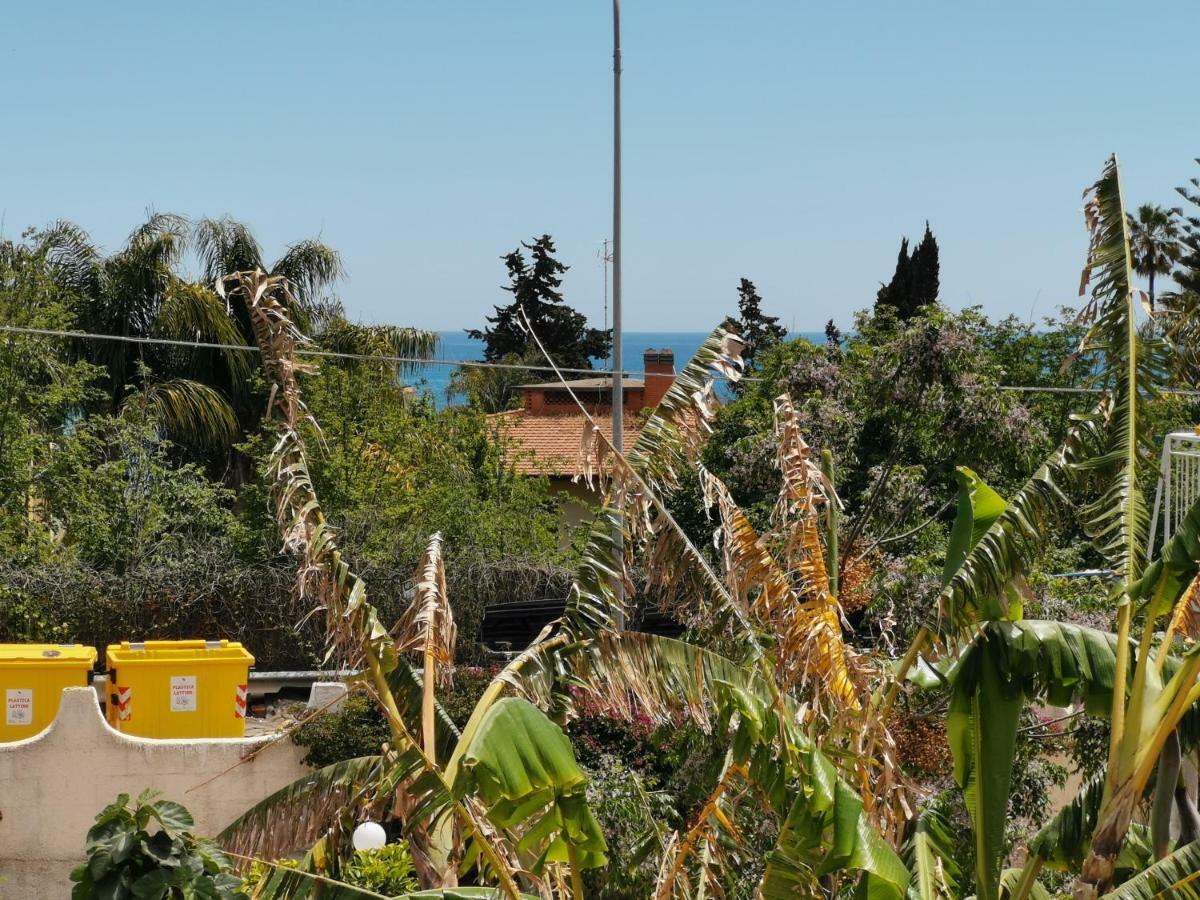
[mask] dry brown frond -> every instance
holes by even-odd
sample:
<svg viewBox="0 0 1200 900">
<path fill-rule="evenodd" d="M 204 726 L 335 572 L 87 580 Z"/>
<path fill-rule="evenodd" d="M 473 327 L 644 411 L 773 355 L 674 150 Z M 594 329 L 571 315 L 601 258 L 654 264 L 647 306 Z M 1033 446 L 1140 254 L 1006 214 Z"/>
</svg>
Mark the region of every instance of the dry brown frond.
<svg viewBox="0 0 1200 900">
<path fill-rule="evenodd" d="M 730 765 L 728 761 L 717 783 L 694 818 L 692 826 L 680 841 L 675 834 L 664 858 L 656 887 L 655 900 L 670 900 L 675 897 L 691 897 L 696 896 L 688 866 L 695 863 L 697 870 L 698 887 L 718 898 L 725 897 L 725 892 L 719 876 L 725 864 L 726 846 L 738 847 L 742 844 L 741 835 L 723 806 L 738 782 L 747 778 L 747 772 L 742 765 Z"/>
<path fill-rule="evenodd" d="M 772 639 L 778 675 L 783 687 L 806 686 L 812 688 L 815 705 L 824 710 L 860 709 L 859 687 L 851 674 L 853 655 L 843 640 L 837 603 L 830 593 L 814 512 L 792 522 L 796 584 L 785 574 L 721 480 L 701 466 L 699 473 L 706 506 L 716 506 L 721 520 L 716 542 L 722 553 L 727 586 L 735 599 Z"/>
<path fill-rule="evenodd" d="M 1200 577 L 1196 577 L 1192 582 L 1173 611 L 1164 642 L 1164 649 L 1169 646 L 1172 637 L 1176 634 L 1180 635 L 1190 642 L 1200 639 Z"/>
<path fill-rule="evenodd" d="M 446 586 L 441 533 L 435 533 L 431 538 L 418 566 L 414 600 L 393 630 L 397 650 L 401 652 L 416 652 L 444 667 L 447 677 L 455 656 L 456 628 Z"/>
</svg>

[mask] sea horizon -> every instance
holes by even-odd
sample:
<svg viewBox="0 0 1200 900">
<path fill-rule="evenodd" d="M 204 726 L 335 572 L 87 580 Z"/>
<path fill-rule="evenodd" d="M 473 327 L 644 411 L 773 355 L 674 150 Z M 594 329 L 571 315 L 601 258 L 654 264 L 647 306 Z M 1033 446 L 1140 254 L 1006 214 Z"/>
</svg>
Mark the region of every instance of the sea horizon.
<svg viewBox="0 0 1200 900">
<path fill-rule="evenodd" d="M 450 377 L 459 361 L 483 361 L 483 341 L 469 337 L 464 330 L 443 330 L 437 332 L 439 339 L 435 362 L 417 367 L 407 378 L 408 382 L 420 392 L 430 394 L 437 408 L 466 400 L 460 395 L 447 395 Z M 643 367 L 642 355 L 647 349 L 674 351 L 676 371 L 680 370 L 692 356 L 710 333 L 709 331 L 624 331 L 625 371 L 640 372 Z M 806 338 L 818 342 L 825 341 L 824 331 L 790 332 L 786 339 Z M 595 360 L 595 366 L 598 370 L 607 368 L 607 360 Z"/>
</svg>

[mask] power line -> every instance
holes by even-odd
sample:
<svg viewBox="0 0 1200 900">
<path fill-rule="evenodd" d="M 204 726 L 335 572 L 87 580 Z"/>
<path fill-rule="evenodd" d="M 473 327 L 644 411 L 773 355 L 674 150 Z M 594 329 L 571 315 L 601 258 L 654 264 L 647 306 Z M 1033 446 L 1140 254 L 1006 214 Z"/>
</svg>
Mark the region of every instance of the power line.
<svg viewBox="0 0 1200 900">
<path fill-rule="evenodd" d="M 168 346 L 189 349 L 204 349 L 260 353 L 260 348 L 252 345 L 231 344 L 152 337 L 107 334 L 5 325 L 0 325 L 0 333 L 119 342 L 146 345 Z M 312 349 L 296 349 L 297 355 L 417 366 L 436 365 L 508 370 L 555 372 L 553 368 L 546 366 L 503 363 L 469 360 L 449 360 L 391 355 L 360 354 Z M 614 370 L 559 367 L 559 372 L 596 376 L 612 374 Z M 622 375 L 649 377 L 675 377 L 664 373 L 623 371 Z M 727 376 L 715 375 L 721 379 Z"/>
<path fill-rule="evenodd" d="M 47 337 L 121 342 L 144 345 L 168 346 L 189 349 L 204 349 L 260 353 L 260 348 L 252 345 L 231 344 L 152 337 L 107 334 L 6 325 L 0 325 L 0 333 Z M 296 349 L 297 355 L 416 366 L 434 365 L 503 370 L 553 372 L 554 368 L 543 365 L 528 365 L 469 360 L 448 360 L 392 355 L 360 354 L 312 349 Z M 1051 386 L 997 385 L 998 390 L 1031 393 L 1067 394 L 1104 394 L 1104 388 Z M 608 368 L 594 369 L 559 367 L 557 372 L 596 376 L 612 375 L 614 370 Z M 1158 393 L 1176 396 L 1200 397 L 1200 390 L 1163 388 Z M 639 376 L 643 378 L 675 378 L 674 374 L 624 370 L 623 376 Z M 763 381 L 759 377 L 745 376 L 739 382 L 752 383 Z M 720 380 L 730 380 L 728 376 L 713 372 L 713 377 Z"/>
</svg>

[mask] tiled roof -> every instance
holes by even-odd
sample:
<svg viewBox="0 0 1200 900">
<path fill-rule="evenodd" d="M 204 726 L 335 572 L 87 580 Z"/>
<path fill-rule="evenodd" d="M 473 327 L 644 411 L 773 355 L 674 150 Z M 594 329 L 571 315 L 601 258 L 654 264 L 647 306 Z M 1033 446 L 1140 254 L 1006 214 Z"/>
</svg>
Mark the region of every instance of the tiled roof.
<svg viewBox="0 0 1200 900">
<path fill-rule="evenodd" d="M 575 389 L 599 389 L 612 387 L 612 376 L 607 376 L 528 384 L 522 386 L 524 390 L 535 389 L 562 389 L 568 387 Z M 625 390 L 634 390 L 644 388 L 644 380 L 627 378 L 622 382 Z"/>
<path fill-rule="evenodd" d="M 505 460 L 517 473 L 524 474 L 572 477 L 581 473 L 580 449 L 586 421 L 581 413 L 531 415 L 524 409 L 489 415 L 490 420 L 497 425 Z M 628 452 L 640 434 L 641 418 L 627 414 L 624 419 L 623 438 L 624 452 Z M 605 437 L 611 438 L 611 416 L 601 415 L 594 416 L 598 427 Z"/>
</svg>

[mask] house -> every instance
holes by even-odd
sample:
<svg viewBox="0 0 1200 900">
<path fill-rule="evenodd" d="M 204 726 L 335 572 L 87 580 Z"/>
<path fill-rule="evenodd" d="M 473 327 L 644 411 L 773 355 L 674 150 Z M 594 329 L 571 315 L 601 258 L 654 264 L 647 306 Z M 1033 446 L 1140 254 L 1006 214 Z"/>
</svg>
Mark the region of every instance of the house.
<svg viewBox="0 0 1200 900">
<path fill-rule="evenodd" d="M 573 499 L 563 503 L 563 522 L 567 531 L 586 519 L 588 506 L 598 499 L 578 475 L 582 475 L 581 446 L 587 421 L 570 395 L 574 393 L 588 411 L 605 437 L 612 438 L 612 377 L 606 376 L 522 385 L 522 408 L 491 415 L 506 464 L 519 473 L 547 477 L 553 487 Z M 633 446 L 648 415 L 672 386 L 675 375 L 673 350 L 647 349 L 643 356 L 644 379 L 624 379 L 624 409 L 623 450 L 627 451 Z"/>
</svg>

